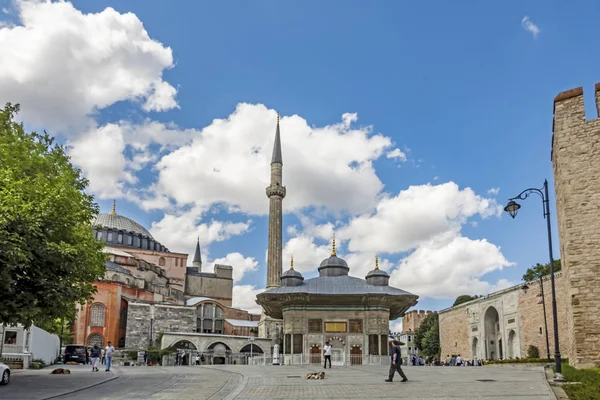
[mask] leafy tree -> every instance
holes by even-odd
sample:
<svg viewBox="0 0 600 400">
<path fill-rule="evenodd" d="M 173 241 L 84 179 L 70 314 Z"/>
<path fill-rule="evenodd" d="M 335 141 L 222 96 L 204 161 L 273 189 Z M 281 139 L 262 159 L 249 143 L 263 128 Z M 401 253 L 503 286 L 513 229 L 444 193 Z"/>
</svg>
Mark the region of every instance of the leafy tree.
<svg viewBox="0 0 600 400">
<path fill-rule="evenodd" d="M 102 244 L 94 239 L 90 225 L 92 219 L 99 211 L 91 196 L 84 193 L 88 183 L 79 170 L 73 167 L 62 146 L 58 146 L 48 134 L 27 133 L 14 119 L 19 110 L 19 106 L 8 103 L 0 112 L 0 323 L 30 325 L 33 321 L 40 325 L 56 319 L 71 316 L 76 302 L 83 303 L 92 297 L 95 292 L 94 281 L 103 276 L 105 269 L 105 255 L 101 252 Z"/>
<path fill-rule="evenodd" d="M 540 356 L 538 347 L 533 345 L 529 345 L 527 351 L 527 357 L 530 358 L 539 358 Z"/>
<path fill-rule="evenodd" d="M 550 274 L 550 263 L 542 264 L 537 263 L 537 264 L 527 269 L 525 273 L 522 278 L 525 282 L 529 282 L 540 279 L 542 277 Z M 554 260 L 554 272 L 557 272 L 561 270 L 561 260 Z"/>
<path fill-rule="evenodd" d="M 453 305 L 454 306 L 456 306 L 481 297 L 482 296 L 474 295 L 475 296 L 468 295 L 464 294 L 466 295 L 461 295 L 457 297 Z"/>
<path fill-rule="evenodd" d="M 414 344 L 420 351 L 422 353 L 427 356 L 434 356 L 438 355 L 440 350 L 439 331 L 439 315 L 436 313 L 431 313 L 425 317 L 415 332 L 415 337 Z"/>
<path fill-rule="evenodd" d="M 73 337 L 70 327 L 70 320 L 67 318 L 57 318 L 53 320 L 44 320 L 35 325 L 49 333 L 58 335 L 60 337 L 62 345 L 68 344 L 72 343 Z"/>
</svg>

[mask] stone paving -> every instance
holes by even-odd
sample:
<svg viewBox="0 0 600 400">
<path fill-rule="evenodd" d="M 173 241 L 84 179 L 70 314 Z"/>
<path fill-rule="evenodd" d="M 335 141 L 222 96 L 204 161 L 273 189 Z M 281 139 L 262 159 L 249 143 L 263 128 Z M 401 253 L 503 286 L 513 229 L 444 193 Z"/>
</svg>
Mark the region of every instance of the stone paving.
<svg viewBox="0 0 600 400">
<path fill-rule="evenodd" d="M 115 367 L 114 372 L 118 379 L 59 398 L 67 400 L 82 399 L 107 400 L 128 399 L 177 400 L 310 399 L 445 399 L 449 400 L 480 399 L 497 400 L 501 399 L 544 400 L 554 399 L 541 367 L 505 366 L 465 367 L 404 367 L 410 382 L 401 383 L 397 375 L 393 383 L 384 382 L 389 368 L 382 366 L 339 367 L 326 370 L 326 379 L 322 381 L 305 380 L 304 375 L 308 372 L 322 371 L 318 366 L 244 366 L 224 365 L 199 367 Z M 49 385 L 43 382 L 52 381 L 70 388 L 82 379 L 91 384 L 98 373 L 79 371 L 67 376 L 49 376 L 47 371 L 44 375 L 15 375 L 10 385 L 0 389 L 0 398 L 20 400 L 35 400 L 47 398 L 39 395 Z M 33 394 L 29 397 L 24 395 L 26 389 L 31 389 Z M 22 377 L 28 377 L 26 382 L 18 382 Z M 21 383 L 27 383 L 23 389 L 19 389 Z M 20 398 L 12 395 L 21 392 Z"/>
</svg>

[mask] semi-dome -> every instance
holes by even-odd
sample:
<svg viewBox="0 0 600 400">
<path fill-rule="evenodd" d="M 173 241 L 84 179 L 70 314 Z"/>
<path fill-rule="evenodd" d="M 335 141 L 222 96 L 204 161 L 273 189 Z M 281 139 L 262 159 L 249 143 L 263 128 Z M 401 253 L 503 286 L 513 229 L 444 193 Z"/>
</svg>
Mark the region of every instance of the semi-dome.
<svg viewBox="0 0 600 400">
<path fill-rule="evenodd" d="M 149 238 L 153 240 L 153 238 L 149 231 L 141 225 L 131 219 L 121 215 L 112 212 L 107 214 L 98 214 L 92 223 L 92 226 L 100 226 L 112 229 L 116 231 L 120 231 L 131 232 L 135 234 L 140 234 Z"/>
<path fill-rule="evenodd" d="M 365 279 L 369 285 L 378 286 L 389 286 L 389 274 L 383 270 L 379 269 L 378 258 L 376 256 L 376 264 L 375 269 L 371 270 L 367 275 Z"/>
</svg>

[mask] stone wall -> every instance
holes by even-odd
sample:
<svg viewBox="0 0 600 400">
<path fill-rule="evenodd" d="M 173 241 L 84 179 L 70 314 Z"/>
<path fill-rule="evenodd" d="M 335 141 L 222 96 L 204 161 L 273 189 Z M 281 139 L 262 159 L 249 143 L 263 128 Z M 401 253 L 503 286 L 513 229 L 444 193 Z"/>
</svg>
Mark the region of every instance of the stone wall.
<svg viewBox="0 0 600 400">
<path fill-rule="evenodd" d="M 402 319 L 402 328 L 404 332 L 415 332 L 418 328 L 423 320 L 424 320 L 426 316 L 432 313 L 432 311 L 418 310 L 412 310 L 407 312 Z"/>
<path fill-rule="evenodd" d="M 567 299 L 565 303 L 567 319 L 567 346 L 564 351 L 572 364 L 578 367 L 600 366 L 600 215 L 598 211 L 600 204 L 600 119 L 586 120 L 582 87 L 559 93 L 554 102 L 554 111 L 552 153 L 558 221 L 562 265 L 565 276 L 563 284 Z M 596 84 L 595 91 L 596 106 L 600 114 L 600 84 Z"/>
<path fill-rule="evenodd" d="M 440 318 L 440 341 L 442 358 L 449 354 L 460 354 L 466 359 L 489 359 L 493 349 L 495 358 L 526 358 L 529 345 L 538 347 L 541 357 L 547 357 L 543 307 L 541 302 L 539 281 L 527 283 L 528 288 L 525 292 L 522 284 L 490 294 L 486 296 L 439 312 Z M 559 329 L 559 337 L 561 348 L 567 344 L 567 323 L 563 279 L 560 272 L 555 274 Z M 543 279 L 551 357 L 554 353 L 554 342 L 550 278 Z M 497 322 L 492 317 L 486 325 L 486 314 L 495 310 L 498 314 L 498 329 L 489 329 Z"/>
<path fill-rule="evenodd" d="M 225 266 L 218 266 L 215 270 L 221 275 L 226 275 L 224 276 L 219 276 L 215 273 L 200 272 L 188 271 L 185 284 L 185 292 L 186 298 L 199 297 L 208 297 L 217 300 L 224 305 L 228 306 L 232 306 L 232 301 L 233 279 L 225 273 L 232 271 L 221 268 Z"/>
</svg>

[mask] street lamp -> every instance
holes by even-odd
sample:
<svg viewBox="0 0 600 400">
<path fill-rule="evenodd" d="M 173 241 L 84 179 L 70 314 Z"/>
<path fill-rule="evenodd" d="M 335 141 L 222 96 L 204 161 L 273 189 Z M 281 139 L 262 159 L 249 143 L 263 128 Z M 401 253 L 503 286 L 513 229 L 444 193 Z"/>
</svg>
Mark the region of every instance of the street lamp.
<svg viewBox="0 0 600 400">
<path fill-rule="evenodd" d="M 559 345 L 556 296 L 555 290 L 554 267 L 554 263 L 552 245 L 550 215 L 548 183 L 545 179 L 543 188 L 539 189 L 535 188 L 530 188 L 523 191 L 518 195 L 510 199 L 504 210 L 514 219 L 521 207 L 515 200 L 524 200 L 528 198 L 530 194 L 535 193 L 541 197 L 543 205 L 544 217 L 547 223 L 547 230 L 550 266 L 550 273 L 552 297 L 553 327 L 554 332 L 555 350 L 554 354 L 556 373 L 554 379 L 556 381 L 565 381 L 564 377 L 562 376 L 561 357 Z"/>
</svg>

